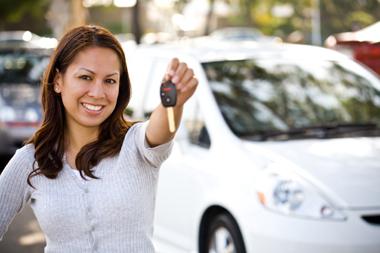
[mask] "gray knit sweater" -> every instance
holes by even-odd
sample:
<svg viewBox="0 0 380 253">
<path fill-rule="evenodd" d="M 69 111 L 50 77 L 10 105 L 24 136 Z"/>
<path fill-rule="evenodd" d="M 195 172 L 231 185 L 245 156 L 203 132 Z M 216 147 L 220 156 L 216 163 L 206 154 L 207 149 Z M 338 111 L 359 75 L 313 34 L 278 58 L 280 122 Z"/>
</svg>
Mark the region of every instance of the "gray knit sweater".
<svg viewBox="0 0 380 253">
<path fill-rule="evenodd" d="M 34 157 L 34 146 L 29 144 L 18 150 L 6 167 L 0 177 L 0 240 L 16 214 L 21 211 L 26 204 L 30 204 L 45 235 L 46 241 L 45 253 L 84 253 L 91 252 L 114 253 L 150 253 L 154 252 L 152 241 L 154 211 L 156 190 L 159 168 L 162 162 L 169 156 L 172 146 L 171 142 L 149 149 L 145 139 L 145 129 L 148 122 L 136 124 L 130 128 L 126 135 L 119 155 L 102 160 L 94 169 L 94 175 L 101 178 L 85 181 L 74 174 L 68 164 L 64 161 L 64 166 L 57 178 L 53 180 L 42 176 L 33 177 L 31 181 L 36 190 L 27 185 L 27 177 L 32 168 Z"/>
</svg>

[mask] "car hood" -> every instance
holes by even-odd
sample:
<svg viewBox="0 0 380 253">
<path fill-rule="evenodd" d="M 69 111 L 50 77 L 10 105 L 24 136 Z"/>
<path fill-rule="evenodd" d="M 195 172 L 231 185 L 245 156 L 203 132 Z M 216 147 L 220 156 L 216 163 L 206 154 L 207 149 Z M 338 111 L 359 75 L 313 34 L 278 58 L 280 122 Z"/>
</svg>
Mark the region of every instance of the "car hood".
<svg viewBox="0 0 380 253">
<path fill-rule="evenodd" d="M 285 159 L 305 171 L 314 179 L 324 186 L 345 202 L 346 207 L 351 208 L 361 208 L 380 207 L 380 137 L 372 138 L 362 137 L 360 138 L 347 138 L 335 139 L 313 140 L 304 140 L 277 142 L 271 142 L 259 143 L 267 151 L 280 159 Z"/>
</svg>

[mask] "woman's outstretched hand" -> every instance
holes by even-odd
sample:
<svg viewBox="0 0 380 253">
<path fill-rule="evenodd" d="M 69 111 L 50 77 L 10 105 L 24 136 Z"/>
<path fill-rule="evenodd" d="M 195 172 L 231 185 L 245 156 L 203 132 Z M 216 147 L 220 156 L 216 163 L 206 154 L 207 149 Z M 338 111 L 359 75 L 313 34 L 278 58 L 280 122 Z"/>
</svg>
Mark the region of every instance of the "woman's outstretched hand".
<svg viewBox="0 0 380 253">
<path fill-rule="evenodd" d="M 171 80 L 175 84 L 177 91 L 177 100 L 176 104 L 173 108 L 174 121 L 175 129 L 178 129 L 181 119 L 183 110 L 183 106 L 185 103 L 194 93 L 198 84 L 198 80 L 194 77 L 194 73 L 192 69 L 188 67 L 186 63 L 180 62 L 177 58 L 173 58 L 170 62 L 164 77 L 164 81 Z M 168 117 L 167 110 L 161 103 L 153 112 L 150 118 L 146 133 L 146 139 L 149 145 L 152 147 L 165 143 L 175 137 L 175 131 L 173 132 L 169 131 Z"/>
<path fill-rule="evenodd" d="M 180 62 L 177 58 L 173 58 L 170 62 L 168 66 L 167 71 L 164 78 L 165 81 L 170 80 L 176 85 L 177 93 L 177 101 L 176 106 L 179 107 L 183 106 L 184 104 L 194 93 L 198 84 L 198 80 L 194 75 L 194 71 L 190 68 L 184 62 Z"/>
</svg>

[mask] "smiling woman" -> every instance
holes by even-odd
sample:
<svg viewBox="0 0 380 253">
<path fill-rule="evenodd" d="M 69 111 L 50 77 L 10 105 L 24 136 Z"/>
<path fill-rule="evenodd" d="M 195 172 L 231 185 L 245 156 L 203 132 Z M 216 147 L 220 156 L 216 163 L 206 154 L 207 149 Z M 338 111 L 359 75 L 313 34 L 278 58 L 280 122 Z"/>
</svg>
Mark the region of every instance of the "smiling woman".
<svg viewBox="0 0 380 253">
<path fill-rule="evenodd" d="M 18 150 L 5 168 L 0 177 L 0 240 L 13 218 L 26 204 L 30 204 L 45 235 L 47 244 L 45 249 L 46 253 L 75 252 L 134 252 L 153 253 L 154 249 L 152 241 L 154 207 L 159 168 L 169 155 L 171 150 L 175 133 L 169 131 L 165 108 L 160 103 L 147 122 L 139 123 L 125 121 L 123 113 L 130 100 L 130 82 L 124 53 L 118 41 L 108 30 L 98 26 L 81 26 L 70 31 L 63 36 L 51 58 L 42 82 L 43 123 L 24 147 Z M 184 103 L 194 94 L 198 82 L 193 75 L 193 71 L 175 57 L 169 64 L 166 73 L 161 73 L 165 81 L 171 80 L 176 86 L 178 96 L 177 103 L 173 108 L 177 126 L 180 122 Z"/>
<path fill-rule="evenodd" d="M 75 169 L 75 156 L 81 145 L 84 131 L 95 141 L 99 133 L 99 125 L 111 115 L 116 106 L 120 82 L 120 64 L 117 56 L 112 49 L 98 47 L 89 47 L 79 53 L 64 73 L 57 72 L 54 89 L 56 93 L 61 95 L 63 105 L 66 108 L 65 113 L 66 122 L 67 126 L 66 130 L 71 132 L 66 135 L 74 137 L 66 140 L 66 146 L 71 146 L 72 149 L 66 152 L 66 158 L 71 167 Z"/>
<path fill-rule="evenodd" d="M 35 156 L 38 167 L 31 175 L 41 173 L 50 178 L 55 178 L 62 167 L 62 160 L 64 156 L 72 168 L 76 169 L 90 177 L 96 178 L 91 172 L 90 168 L 98 164 L 101 159 L 117 154 L 121 147 L 125 133 L 132 124 L 124 120 L 123 112 L 130 99 L 130 85 L 125 57 L 121 46 L 111 33 L 103 28 L 94 26 L 87 26 L 74 29 L 66 34 L 62 39 L 54 53 L 43 80 L 43 88 L 42 101 L 45 118 L 41 127 L 29 142 L 35 145 L 36 152 Z M 117 81 L 123 85 L 105 89 L 103 83 L 110 78 L 103 79 L 108 75 L 118 73 Z M 99 105 L 95 103 L 108 103 L 100 111 L 92 110 L 88 107 Z M 54 143 L 55 148 L 49 146 Z"/>
</svg>

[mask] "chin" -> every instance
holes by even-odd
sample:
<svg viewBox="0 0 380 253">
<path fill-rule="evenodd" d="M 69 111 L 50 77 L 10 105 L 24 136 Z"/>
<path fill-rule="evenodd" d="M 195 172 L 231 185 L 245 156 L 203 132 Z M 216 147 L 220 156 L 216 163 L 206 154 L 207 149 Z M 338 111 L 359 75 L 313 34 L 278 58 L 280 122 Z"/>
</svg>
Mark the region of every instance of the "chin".
<svg viewBox="0 0 380 253">
<path fill-rule="evenodd" d="M 90 128 L 99 127 L 102 123 L 106 121 L 107 118 L 103 119 L 95 120 L 79 120 L 78 123 L 83 126 L 86 127 Z"/>
</svg>

